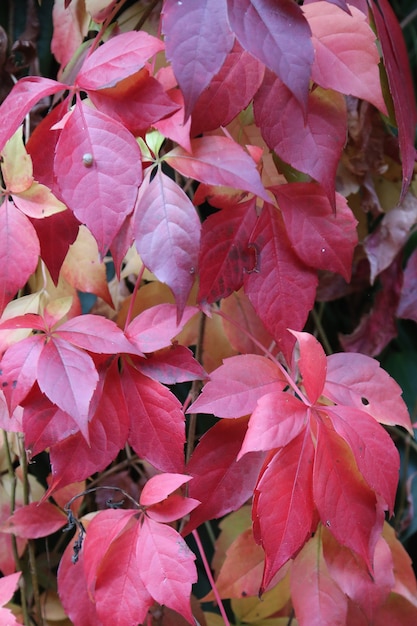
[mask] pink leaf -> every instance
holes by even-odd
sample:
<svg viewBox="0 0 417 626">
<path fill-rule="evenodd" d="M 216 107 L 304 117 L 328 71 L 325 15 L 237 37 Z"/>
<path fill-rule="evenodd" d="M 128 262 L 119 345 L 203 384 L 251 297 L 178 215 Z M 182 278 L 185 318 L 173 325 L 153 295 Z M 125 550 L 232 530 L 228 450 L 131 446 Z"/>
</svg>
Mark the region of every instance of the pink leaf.
<svg viewBox="0 0 417 626">
<path fill-rule="evenodd" d="M 39 100 L 63 90 L 67 89 L 67 86 L 52 80 L 46 78 L 35 76 L 29 76 L 21 79 L 17 82 L 6 99 L 0 107 L 0 151 L 2 150 L 6 142 L 15 132 L 22 122 L 26 115 Z"/>
<path fill-rule="evenodd" d="M 264 66 L 248 52 L 241 47 L 236 40 L 234 46 L 220 70 L 213 78 L 208 86 L 201 94 L 197 101 L 192 114 L 191 133 L 194 136 L 226 125 L 243 110 L 247 107 L 261 84 L 264 72 Z"/>
<path fill-rule="evenodd" d="M 224 210 L 209 216 L 203 223 L 202 230 L 202 237 L 199 261 L 200 275 L 198 301 L 210 304 L 228 296 L 234 291 L 238 291 L 243 284 L 244 272 L 252 270 L 254 264 L 253 251 L 249 247 L 249 240 L 257 219 L 255 200 L 252 199 L 229 210 Z"/>
<path fill-rule="evenodd" d="M 365 355 L 349 353 L 339 353 L 327 356 L 327 378 L 323 392 L 325 396 L 336 403 L 354 407 L 368 413 L 375 419 L 383 424 L 393 425 L 398 424 L 411 432 L 413 432 L 407 408 L 401 397 L 402 391 L 399 385 L 380 366 L 378 361 Z"/>
<path fill-rule="evenodd" d="M 249 414 L 255 409 L 258 399 L 267 393 L 275 391 L 282 391 L 286 384 L 281 372 L 273 362 L 261 356 L 248 354 L 231 357 L 224 360 L 223 365 L 210 373 L 210 380 L 205 385 L 201 394 L 189 409 L 187 413 L 206 412 L 212 413 L 220 417 L 236 418 Z"/>
<path fill-rule="evenodd" d="M 12 599 L 22 572 L 17 572 L 7 576 L 3 576 L 0 580 L 0 605 L 3 606 Z"/>
<path fill-rule="evenodd" d="M 140 498 L 140 504 L 144 506 L 150 506 L 160 502 L 166 498 L 184 484 L 190 481 L 193 477 L 182 474 L 164 473 L 152 477 L 148 480 L 142 490 Z"/>
<path fill-rule="evenodd" d="M 271 189 L 276 197 L 282 212 L 288 236 L 297 254 L 306 265 L 319 269 L 324 269 L 341 274 L 348 283 L 350 281 L 352 266 L 353 253 L 358 240 L 356 228 L 357 222 L 344 197 L 336 193 L 336 210 L 334 211 L 327 196 L 319 185 L 308 183 L 292 183 L 285 185 L 280 185 Z"/>
<path fill-rule="evenodd" d="M 184 465 L 185 421 L 181 406 L 177 399 L 166 387 L 144 376 L 139 372 L 125 363 L 122 375 L 123 390 L 127 405 L 135 409 L 130 411 L 131 421 L 129 442 L 137 454 L 151 463 L 160 470 L 164 472 L 182 473 Z"/>
<path fill-rule="evenodd" d="M 271 334 L 288 360 L 294 344 L 294 339 L 289 333 L 287 329 L 301 330 L 313 305 L 317 281 L 316 273 L 303 264 L 293 250 L 292 246 L 288 240 L 280 212 L 270 204 L 265 204 L 261 215 L 252 235 L 252 241 L 257 253 L 257 270 L 245 275 L 244 289 L 265 327 Z"/>
<path fill-rule="evenodd" d="M 175 148 L 165 155 L 164 160 L 184 176 L 212 185 L 224 185 L 253 193 L 268 201 L 268 196 L 263 186 L 254 161 L 242 147 L 227 137 L 219 136 L 206 136 L 191 140 L 191 154 L 180 147 Z"/>
<path fill-rule="evenodd" d="M 287 446 L 301 431 L 305 427 L 308 415 L 306 406 L 298 399 L 286 392 L 277 391 L 266 394 L 259 399 L 257 405 L 250 418 L 247 432 L 238 456 L 238 460 L 248 452 L 262 450 L 266 451 Z"/>
<path fill-rule="evenodd" d="M 234 39 L 228 24 L 225 1 L 221 0 L 187 0 L 179 3 L 175 0 L 165 0 L 163 11 L 162 29 L 165 36 L 166 55 L 172 66 L 185 100 L 185 119 L 189 117 L 199 96 L 222 66 L 227 54 L 233 46 Z"/>
<path fill-rule="evenodd" d="M 145 517 L 136 546 L 136 557 L 140 565 L 140 577 L 149 594 L 159 603 L 176 611 L 192 624 L 194 623 L 190 605 L 191 586 L 197 579 L 197 574 L 194 562 L 195 556 L 178 533 L 169 526 L 155 522 Z"/>
<path fill-rule="evenodd" d="M 142 353 L 133 346 L 126 337 L 123 332 L 113 321 L 100 316 L 89 314 L 85 314 L 70 319 L 58 327 L 53 334 L 78 347 L 95 353 L 106 354 L 132 353 L 141 355 Z"/>
<path fill-rule="evenodd" d="M 266 71 L 263 83 L 254 100 L 254 109 L 255 119 L 260 128 L 265 141 L 282 159 L 297 169 L 308 174 L 322 185 L 330 201 L 334 205 L 334 189 L 337 166 L 346 140 L 347 120 L 345 99 L 338 93 L 317 88 L 309 94 L 306 118 L 302 109 L 288 88 L 270 72 Z"/>
<path fill-rule="evenodd" d="M 192 498 L 182 496 L 178 494 L 171 494 L 166 499 L 147 508 L 146 513 L 148 517 L 157 522 L 169 523 L 187 516 L 200 504 L 200 501 Z"/>
<path fill-rule="evenodd" d="M 84 437 L 88 438 L 88 422 L 90 402 L 98 381 L 98 374 L 90 355 L 76 348 L 70 344 L 58 338 L 54 338 L 47 343 L 43 350 L 38 363 L 38 380 L 40 388 L 50 400 L 74 419 Z"/>
<path fill-rule="evenodd" d="M 105 44 L 97 48 L 85 61 L 76 79 L 76 85 L 83 90 L 96 90 L 115 86 L 118 82 L 136 72 L 145 65 L 146 61 L 164 48 L 163 42 L 143 31 L 131 31 L 122 33 L 109 39 Z"/>
<path fill-rule="evenodd" d="M 0 368 L 0 374 L 1 386 L 11 414 L 28 394 L 36 379 L 37 375 L 37 367 L 40 354 L 43 348 L 43 337 L 39 335 L 35 335 L 22 340 L 11 346 L 2 357 Z"/>
<path fill-rule="evenodd" d="M 322 347 L 315 337 L 305 332 L 301 332 L 291 331 L 296 338 L 299 346 L 300 354 L 298 365 L 302 379 L 302 383 L 307 393 L 308 398 L 312 404 L 316 402 L 322 393 L 326 378 L 327 366 L 326 356 Z"/>
<path fill-rule="evenodd" d="M 200 222 L 191 201 L 182 189 L 170 178 L 159 169 L 155 176 L 140 195 L 139 201 L 135 211 L 135 234 L 138 251 L 145 265 L 157 276 L 159 280 L 168 284 L 176 298 L 180 318 L 192 287 L 197 266 L 200 235 Z"/>
<path fill-rule="evenodd" d="M 350 14 L 326 2 L 315 2 L 302 9 L 312 31 L 312 39 L 315 55 L 312 71 L 312 80 L 324 88 L 338 91 L 370 102 L 385 114 L 387 113 L 386 107 L 382 93 L 378 65 L 380 60 L 374 33 L 367 21 L 367 16 L 353 6 L 349 7 Z"/>
<path fill-rule="evenodd" d="M 169 345 L 174 337 L 180 333 L 185 325 L 198 311 L 195 307 L 186 307 L 179 325 L 177 322 L 177 313 L 175 305 L 164 303 L 150 307 L 134 318 L 126 330 L 126 335 L 130 342 L 139 350 L 144 353 L 148 353 L 156 351 Z"/>
<path fill-rule="evenodd" d="M 62 130 L 56 149 L 55 172 L 64 200 L 73 211 L 77 218 L 89 228 L 97 241 L 101 255 L 105 254 L 126 218 L 133 210 L 138 187 L 142 179 L 141 166 L 131 168 L 130 163 L 140 163 L 140 150 L 133 136 L 119 123 L 107 116 L 79 102 Z M 86 155 L 90 158 L 85 165 L 83 159 Z"/>
<path fill-rule="evenodd" d="M 229 21 L 242 47 L 258 59 L 280 78 L 292 93 L 302 108 L 306 109 L 309 84 L 314 54 L 311 38 L 311 31 L 299 7 L 290 0 L 281 0 L 278 7 L 275 3 L 265 0 L 228 0 Z"/>
<path fill-rule="evenodd" d="M 151 355 L 147 355 L 146 360 L 141 360 L 140 369 L 145 375 L 164 384 L 173 384 L 181 382 L 196 380 L 203 380 L 208 377 L 201 365 L 195 360 L 191 351 L 186 347 L 179 345 L 172 345 L 167 349 Z"/>
<path fill-rule="evenodd" d="M 313 447 L 310 432 L 308 427 L 277 453 L 267 458 L 256 486 L 252 512 L 255 540 L 262 545 L 265 552 L 265 566 L 260 593 L 266 589 L 279 569 L 302 548 L 307 539 L 314 530 L 315 513 L 312 488 L 312 475 Z"/>
<path fill-rule="evenodd" d="M 2 532 L 7 532 L 23 538 L 35 539 L 41 537 L 45 537 L 55 532 L 64 526 L 67 522 L 67 518 L 64 512 L 54 505 L 48 502 L 33 502 L 18 509 L 13 513 L 2 527 Z"/>
<path fill-rule="evenodd" d="M 17 209 L 11 201 L 5 198 L 0 211 L 0 257 L 2 261 L 0 265 L 0 314 L 16 294 L 18 290 L 24 286 L 30 276 L 36 269 L 40 252 L 39 242 L 35 230 L 27 217 Z"/>
<path fill-rule="evenodd" d="M 217 423 L 204 434 L 192 455 L 191 459 L 186 467 L 186 471 L 193 476 L 193 480 L 189 483 L 188 492 L 190 497 L 198 500 L 202 503 L 191 512 L 190 520 L 183 529 L 183 534 L 186 535 L 205 521 L 220 517 L 240 508 L 252 495 L 264 456 L 264 453 L 250 453 L 237 462 L 236 460 L 244 438 L 247 426 L 247 417 L 235 420 L 222 420 Z"/>
<path fill-rule="evenodd" d="M 417 250 L 415 250 L 408 259 L 406 267 L 404 271 L 404 277 L 399 304 L 398 305 L 397 314 L 399 318 L 411 319 L 417 322 L 417 283 L 416 279 L 417 271 Z"/>
</svg>

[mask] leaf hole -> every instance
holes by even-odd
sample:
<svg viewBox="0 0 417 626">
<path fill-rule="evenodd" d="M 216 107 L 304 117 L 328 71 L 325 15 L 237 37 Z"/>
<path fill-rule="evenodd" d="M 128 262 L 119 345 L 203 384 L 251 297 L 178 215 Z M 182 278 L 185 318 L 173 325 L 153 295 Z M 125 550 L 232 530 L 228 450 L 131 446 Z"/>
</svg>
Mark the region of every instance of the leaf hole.
<svg viewBox="0 0 417 626">
<path fill-rule="evenodd" d="M 368 406 L 370 404 L 368 399 L 365 397 L 361 397 L 361 401 L 364 406 Z"/>
</svg>

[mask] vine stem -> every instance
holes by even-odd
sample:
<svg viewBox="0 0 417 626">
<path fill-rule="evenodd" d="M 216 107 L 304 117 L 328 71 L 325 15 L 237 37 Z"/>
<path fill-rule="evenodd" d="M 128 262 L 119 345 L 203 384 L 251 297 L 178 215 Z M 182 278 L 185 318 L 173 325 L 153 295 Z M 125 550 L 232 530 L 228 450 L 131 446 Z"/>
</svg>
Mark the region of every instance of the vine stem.
<svg viewBox="0 0 417 626">
<path fill-rule="evenodd" d="M 186 463 L 188 463 L 191 457 L 194 448 L 196 432 L 197 418 L 197 414 L 194 413 L 190 415 L 186 451 Z M 203 355 L 203 348 L 205 331 L 206 321 L 206 317 L 204 313 L 201 313 L 198 332 L 198 336 L 195 355 L 196 360 L 201 364 Z M 201 381 L 197 380 L 198 381 L 193 381 L 190 392 L 190 401 L 193 402 L 197 397 L 201 388 Z"/>
<path fill-rule="evenodd" d="M 143 262 L 142 265 L 137 277 L 137 278 L 131 298 L 129 305 L 128 311 L 124 327 L 124 330 L 126 330 L 132 318 L 134 306 L 136 298 L 137 293 L 142 279 L 145 268 Z"/>
<path fill-rule="evenodd" d="M 197 530 L 193 530 L 192 534 L 197 545 L 203 564 L 217 603 L 222 617 L 224 622 L 225 626 L 231 626 L 227 616 L 221 599 L 214 580 L 208 561 L 206 557 L 205 552 L 199 537 Z"/>
</svg>

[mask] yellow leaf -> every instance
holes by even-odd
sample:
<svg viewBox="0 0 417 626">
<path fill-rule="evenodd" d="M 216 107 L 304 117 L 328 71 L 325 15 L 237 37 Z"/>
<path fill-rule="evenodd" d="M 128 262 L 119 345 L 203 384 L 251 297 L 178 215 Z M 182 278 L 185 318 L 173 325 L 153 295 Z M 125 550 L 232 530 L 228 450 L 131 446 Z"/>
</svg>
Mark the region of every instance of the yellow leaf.
<svg viewBox="0 0 417 626">
<path fill-rule="evenodd" d="M 16 192 L 13 193 L 13 198 L 16 205 L 20 210 L 30 217 L 37 218 L 43 218 L 67 210 L 66 206 L 54 196 L 50 189 L 44 185 L 34 181 L 30 187 L 18 193 Z"/>
<path fill-rule="evenodd" d="M 3 161 L 1 167 L 4 181 L 6 185 L 6 189 L 10 194 L 15 193 L 19 193 L 26 190 L 32 185 L 33 179 L 33 170 L 31 157 L 27 153 L 23 143 L 23 138 L 22 127 L 20 127 L 12 137 L 8 140 L 1 153 Z"/>
</svg>

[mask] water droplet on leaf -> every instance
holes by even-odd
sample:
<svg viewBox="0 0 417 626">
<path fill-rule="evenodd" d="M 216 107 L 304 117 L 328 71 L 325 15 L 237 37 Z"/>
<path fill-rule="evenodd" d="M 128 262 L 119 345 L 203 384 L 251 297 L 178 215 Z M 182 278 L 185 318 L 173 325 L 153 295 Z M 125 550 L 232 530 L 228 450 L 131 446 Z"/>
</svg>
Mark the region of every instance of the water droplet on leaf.
<svg viewBox="0 0 417 626">
<path fill-rule="evenodd" d="M 82 162 L 83 160 L 83 165 L 88 168 L 92 166 L 94 159 L 92 154 L 90 153 L 86 153 L 83 155 Z"/>
</svg>

